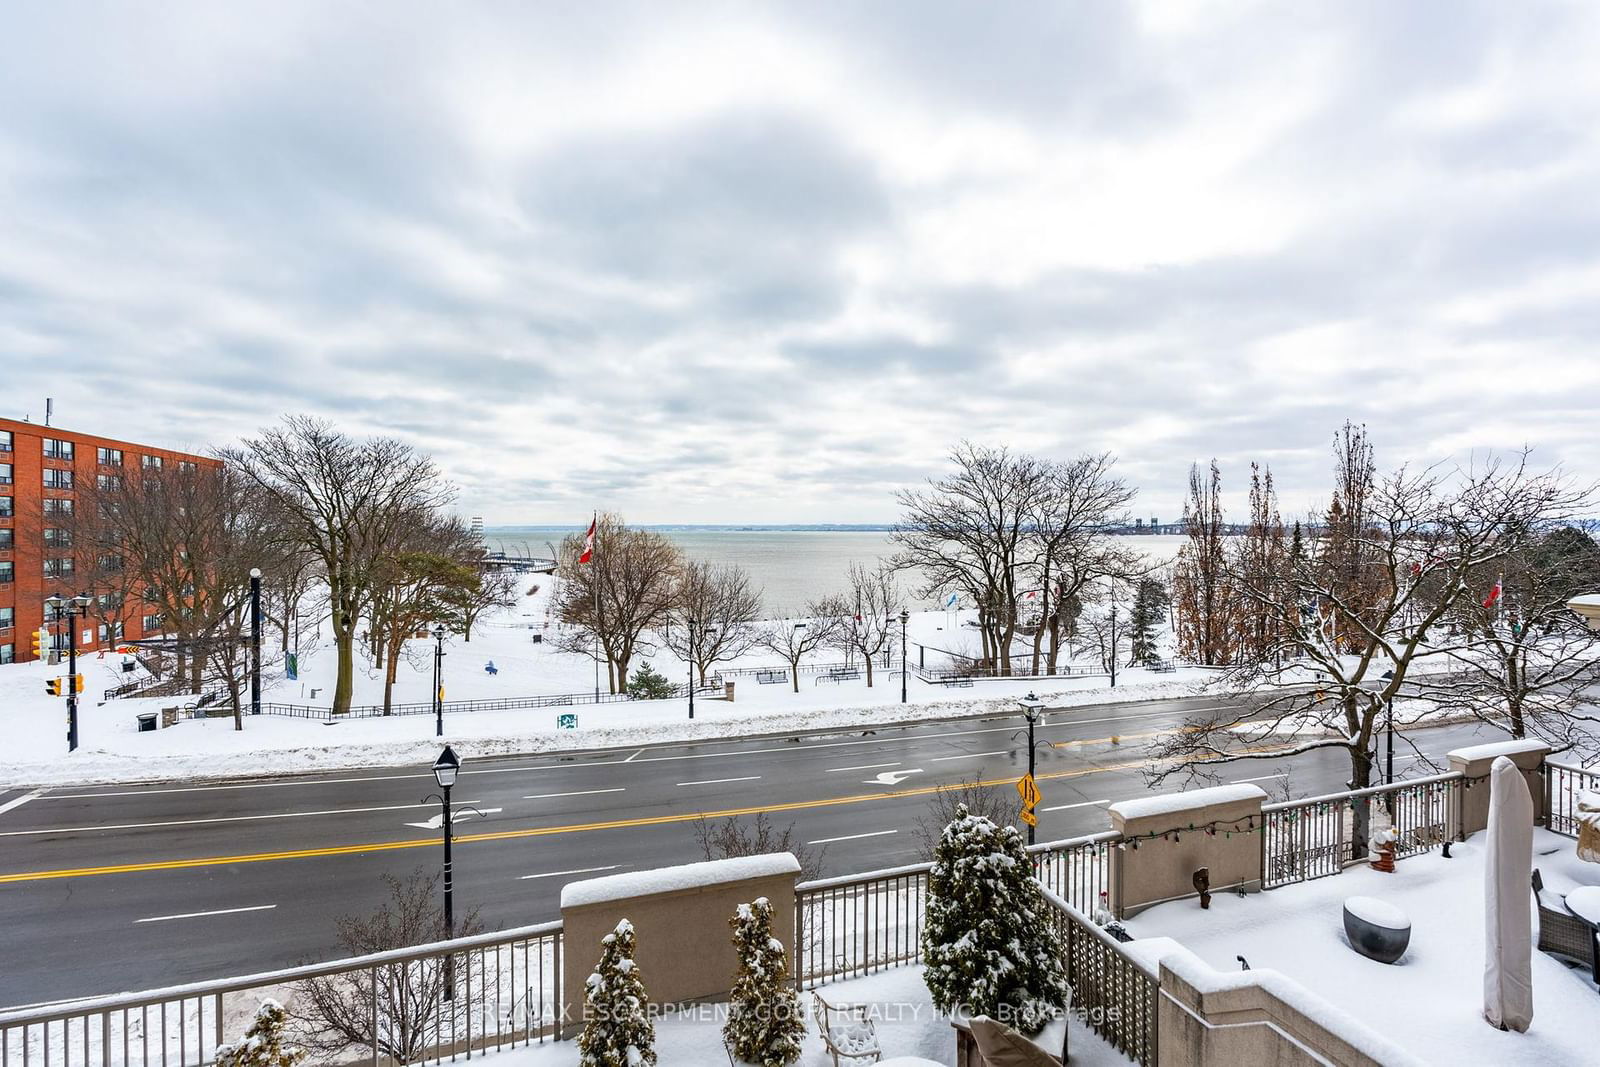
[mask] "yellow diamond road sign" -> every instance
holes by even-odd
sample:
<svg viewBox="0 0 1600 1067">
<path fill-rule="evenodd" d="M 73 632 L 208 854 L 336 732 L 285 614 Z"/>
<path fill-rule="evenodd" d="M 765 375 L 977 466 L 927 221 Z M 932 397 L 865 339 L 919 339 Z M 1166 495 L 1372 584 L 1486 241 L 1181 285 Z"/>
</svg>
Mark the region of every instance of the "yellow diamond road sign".
<svg viewBox="0 0 1600 1067">
<path fill-rule="evenodd" d="M 1041 798 L 1041 794 L 1032 775 L 1030 774 L 1022 777 L 1017 784 L 1017 788 L 1025 809 L 1031 809 L 1036 806 Z"/>
</svg>

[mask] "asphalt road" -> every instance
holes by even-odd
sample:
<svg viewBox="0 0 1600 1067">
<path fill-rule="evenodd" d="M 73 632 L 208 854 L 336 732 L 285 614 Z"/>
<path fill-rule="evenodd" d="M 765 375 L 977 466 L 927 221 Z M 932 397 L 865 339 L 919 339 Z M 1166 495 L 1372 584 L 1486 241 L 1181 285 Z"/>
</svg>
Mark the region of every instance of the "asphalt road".
<svg viewBox="0 0 1600 1067">
<path fill-rule="evenodd" d="M 197 784 L 0 791 L 0 1005 L 19 1005 L 220 977 L 342 955 L 333 927 L 336 916 L 368 912 L 386 896 L 383 875 L 438 870 L 441 859 L 438 804 L 421 799 L 436 790 L 428 768 L 398 768 L 297 778 Z M 1012 739 L 1021 716 L 799 738 L 677 744 L 575 755 L 484 760 L 465 767 L 451 799 L 485 813 L 457 818 L 456 914 L 477 910 L 488 929 L 557 919 L 560 886 L 572 879 L 700 860 L 693 821 L 698 815 L 748 815 L 761 811 L 824 851 L 824 874 L 843 874 L 914 862 L 924 857 L 914 828 L 938 786 L 977 777 L 1006 789 L 1026 768 L 1026 746 Z M 1143 775 L 1145 743 L 1215 698 L 1077 707 L 1049 713 L 1039 736 L 1040 841 L 1108 829 L 1107 803 L 1148 794 Z M 1341 752 L 1297 756 L 1292 769 L 1270 758 L 1221 767 L 1225 781 L 1255 780 L 1277 799 L 1342 789 L 1349 763 Z M 1401 748 L 1401 774 L 1433 773 L 1414 753 L 1434 755 L 1483 738 L 1459 725 L 1415 731 Z"/>
</svg>

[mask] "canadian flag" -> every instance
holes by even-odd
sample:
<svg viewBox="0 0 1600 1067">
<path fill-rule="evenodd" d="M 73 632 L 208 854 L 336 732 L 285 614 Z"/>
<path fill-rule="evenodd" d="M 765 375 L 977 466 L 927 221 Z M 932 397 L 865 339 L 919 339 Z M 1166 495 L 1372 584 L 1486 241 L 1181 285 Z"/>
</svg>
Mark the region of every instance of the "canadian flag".
<svg viewBox="0 0 1600 1067">
<path fill-rule="evenodd" d="M 581 564 L 589 564 L 592 560 L 597 527 L 597 517 L 594 517 L 586 533 L 584 550 L 577 561 Z"/>
<path fill-rule="evenodd" d="M 1502 579 L 1498 579 L 1483 602 L 1483 607 L 1486 609 L 1493 607 L 1502 595 Z"/>
</svg>

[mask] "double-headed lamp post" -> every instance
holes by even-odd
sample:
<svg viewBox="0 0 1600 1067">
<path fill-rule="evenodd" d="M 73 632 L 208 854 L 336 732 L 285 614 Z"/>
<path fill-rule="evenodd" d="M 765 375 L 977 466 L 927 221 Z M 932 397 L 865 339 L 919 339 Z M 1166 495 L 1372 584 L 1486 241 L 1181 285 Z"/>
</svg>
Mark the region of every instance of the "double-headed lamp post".
<svg viewBox="0 0 1600 1067">
<path fill-rule="evenodd" d="M 1031 781 L 1034 775 L 1036 766 L 1035 729 L 1045 705 L 1031 690 L 1025 697 L 1018 701 L 1027 721 L 1028 767 L 1028 775 Z M 1036 836 L 1036 825 L 1031 823 L 1028 826 L 1028 843 L 1033 846 Z"/>
<path fill-rule="evenodd" d="M 79 735 L 76 658 L 76 619 L 87 615 L 88 608 L 93 600 L 86 595 L 80 595 L 67 599 L 55 594 L 45 600 L 57 619 L 65 618 L 69 656 L 69 676 L 67 682 L 68 727 L 67 734 L 69 753 L 78 747 Z"/>
<path fill-rule="evenodd" d="M 262 634 L 261 589 L 262 570 L 253 567 L 249 572 L 250 582 L 251 645 L 251 715 L 261 715 L 261 638 Z"/>
<path fill-rule="evenodd" d="M 436 737 L 444 737 L 442 713 L 443 696 L 442 685 L 442 659 L 445 654 L 442 648 L 442 643 L 447 632 L 441 623 L 435 626 L 433 633 L 436 640 L 436 647 L 434 659 L 433 692 L 433 700 L 436 719 Z M 450 752 L 447 746 L 446 753 Z"/>
<path fill-rule="evenodd" d="M 712 626 L 703 626 L 698 619 L 690 618 L 686 621 L 690 630 L 687 637 L 688 659 L 688 719 L 694 719 L 694 702 L 697 664 L 696 655 L 702 637 L 714 633 L 716 628 Z"/>
<path fill-rule="evenodd" d="M 908 682 L 907 663 L 907 628 L 909 620 L 909 611 L 903 608 L 899 615 L 902 633 L 901 649 L 902 669 L 902 687 L 901 700 L 902 704 L 907 703 L 907 686 Z"/>
</svg>

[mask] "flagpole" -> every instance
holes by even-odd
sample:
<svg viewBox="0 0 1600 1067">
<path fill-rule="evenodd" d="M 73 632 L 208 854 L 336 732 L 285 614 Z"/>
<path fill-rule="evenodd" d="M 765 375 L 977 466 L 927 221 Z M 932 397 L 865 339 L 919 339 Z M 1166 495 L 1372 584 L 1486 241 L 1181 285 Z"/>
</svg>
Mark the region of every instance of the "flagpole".
<svg viewBox="0 0 1600 1067">
<path fill-rule="evenodd" d="M 595 677 L 594 684 L 596 705 L 600 702 L 600 656 L 601 648 L 600 585 L 599 568 L 591 564 L 591 578 L 594 588 L 594 624 L 595 646 Z M 600 536 L 596 509 L 592 514 L 592 527 L 595 532 L 595 548 L 598 555 Z"/>
</svg>

